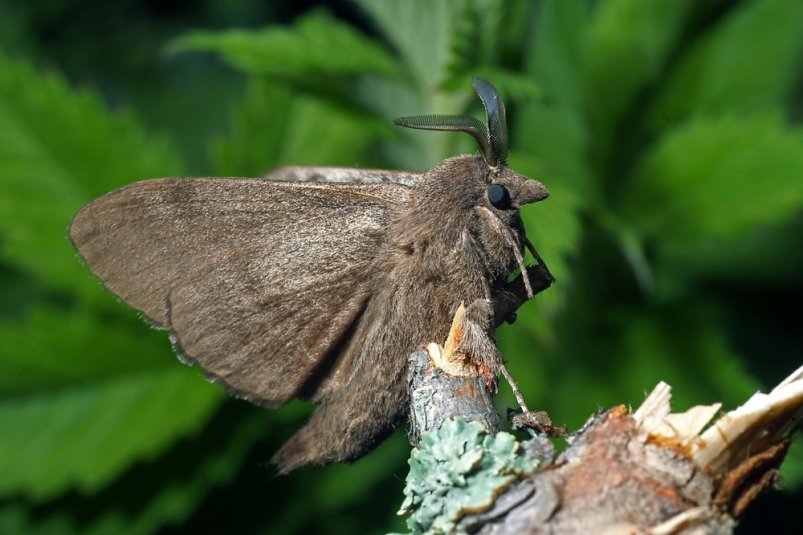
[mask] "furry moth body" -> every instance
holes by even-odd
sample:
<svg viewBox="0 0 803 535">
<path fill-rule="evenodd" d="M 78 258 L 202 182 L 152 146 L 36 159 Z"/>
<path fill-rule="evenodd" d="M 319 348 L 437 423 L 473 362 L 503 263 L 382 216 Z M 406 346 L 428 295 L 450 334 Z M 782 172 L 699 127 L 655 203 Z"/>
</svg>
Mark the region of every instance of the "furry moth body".
<svg viewBox="0 0 803 535">
<path fill-rule="evenodd" d="M 88 204 L 74 218 L 69 232 L 76 249 L 105 286 L 160 327 L 169 329 L 183 359 L 200 365 L 212 379 L 225 385 L 231 392 L 263 406 L 277 407 L 296 397 L 312 399 L 317 405 L 309 421 L 273 457 L 283 472 L 307 463 L 327 463 L 352 460 L 368 452 L 399 423 L 407 410 L 407 356 L 427 342 L 444 340 L 458 305 L 467 304 L 464 352 L 472 359 L 496 372 L 504 365 L 492 339 L 493 328 L 504 319 L 498 315 L 510 271 L 520 267 L 528 298 L 533 294 L 522 254 L 527 242 L 518 208 L 548 196 L 541 183 L 508 170 L 504 108 L 491 84 L 475 78 L 474 83 L 487 111 L 487 126 L 470 117 L 434 116 L 410 117 L 396 120 L 405 127 L 466 131 L 477 139 L 482 155 L 450 158 L 424 174 L 389 171 L 306 167 L 283 168 L 262 179 L 218 178 L 173 178 L 142 181 L 116 190 Z"/>
</svg>

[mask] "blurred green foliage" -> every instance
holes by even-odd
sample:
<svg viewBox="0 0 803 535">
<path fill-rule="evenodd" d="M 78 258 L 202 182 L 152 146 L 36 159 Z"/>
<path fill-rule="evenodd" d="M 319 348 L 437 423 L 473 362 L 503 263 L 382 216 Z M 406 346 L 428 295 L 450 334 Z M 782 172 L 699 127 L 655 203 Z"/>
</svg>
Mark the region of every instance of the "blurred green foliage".
<svg viewBox="0 0 803 535">
<path fill-rule="evenodd" d="M 265 462 L 310 409 L 301 402 L 271 413 L 231 399 L 172 357 L 166 334 L 153 331 L 107 293 L 80 263 L 65 236 L 70 218 L 84 202 L 134 180 L 171 175 L 260 175 L 281 164 L 349 165 L 424 170 L 447 156 L 474 150 L 467 136 L 400 131 L 389 121 L 400 114 L 480 112 L 468 78 L 479 74 L 495 84 L 507 101 L 513 168 L 543 181 L 553 194 L 546 202 L 524 209 L 528 233 L 559 282 L 523 308 L 516 324 L 499 329 L 500 344 L 532 407 L 549 411 L 556 421 L 576 428 L 593 410 L 622 402 L 636 404 L 659 379 L 674 385 L 676 408 L 719 400 L 733 408 L 758 388 L 768 388 L 803 362 L 799 309 L 803 293 L 803 3 L 784 0 L 516 0 L 370 0 L 288 3 L 248 1 L 112 2 L 68 0 L 63 2 L 0 2 L 0 511 L 0 533 L 171 533 L 183 531 L 261 533 L 361 533 L 404 529 L 394 513 L 399 507 L 409 448 L 401 431 L 355 465 L 306 469 L 278 480 Z M 765 498 L 746 518 L 740 532 L 796 532 L 803 477 L 803 448 L 797 446 L 784 467 L 787 490 Z M 514 406 L 512 395 L 502 387 L 499 407 Z"/>
</svg>

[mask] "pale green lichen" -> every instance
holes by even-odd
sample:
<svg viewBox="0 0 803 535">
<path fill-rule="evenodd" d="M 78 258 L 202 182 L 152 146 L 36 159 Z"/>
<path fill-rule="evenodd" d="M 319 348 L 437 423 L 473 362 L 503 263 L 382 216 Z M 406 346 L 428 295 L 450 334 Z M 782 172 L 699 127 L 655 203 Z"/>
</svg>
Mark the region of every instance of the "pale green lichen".
<svg viewBox="0 0 803 535">
<path fill-rule="evenodd" d="M 533 471 L 538 461 L 523 456 L 519 444 L 513 435 L 503 432 L 490 434 L 480 422 L 457 419 L 445 421 L 439 429 L 422 434 L 419 446 L 412 451 L 409 461 L 410 468 L 404 491 L 405 499 L 398 514 L 410 514 L 406 526 L 414 533 L 452 533 L 457 523 L 465 514 L 486 511 L 492 506 L 495 498 L 521 475 Z"/>
</svg>

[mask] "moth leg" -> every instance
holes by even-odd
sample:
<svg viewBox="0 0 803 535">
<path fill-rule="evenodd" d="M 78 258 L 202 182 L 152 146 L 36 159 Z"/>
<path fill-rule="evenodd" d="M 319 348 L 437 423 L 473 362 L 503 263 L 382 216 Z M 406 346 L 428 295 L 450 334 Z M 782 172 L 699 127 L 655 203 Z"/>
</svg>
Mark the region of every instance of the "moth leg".
<svg viewBox="0 0 803 535">
<path fill-rule="evenodd" d="M 500 368 L 500 372 L 503 376 L 511 388 L 516 399 L 523 413 L 530 414 L 531 412 L 528 407 L 520 390 L 517 383 L 512 376 L 506 366 L 503 362 Z"/>
<path fill-rule="evenodd" d="M 522 304 L 528 300 L 521 274 L 514 280 L 495 290 L 492 298 L 494 313 L 493 315 L 495 327 L 508 320 Z M 548 272 L 543 264 L 527 267 L 528 276 L 532 282 L 533 292 L 536 294 L 546 289 L 552 285 L 554 281 L 554 277 Z"/>
<path fill-rule="evenodd" d="M 549 278 L 554 282 L 554 278 L 549 271 L 549 270 L 542 258 L 540 256 L 532 242 L 525 236 L 525 247 L 529 250 L 536 262 L 538 266 L 542 266 L 544 271 L 547 273 Z"/>
<path fill-rule="evenodd" d="M 530 413 L 519 386 L 508 370 L 503 358 L 494 341 L 489 334 L 493 319 L 494 307 L 493 303 L 486 299 L 477 299 L 467 307 L 463 321 L 463 336 L 459 343 L 460 347 L 465 353 L 470 358 L 475 362 L 485 365 L 493 371 L 501 374 L 510 386 L 517 402 L 524 413 Z"/>
<path fill-rule="evenodd" d="M 504 366 L 503 358 L 490 334 L 492 328 L 493 308 L 492 302 L 487 299 L 475 299 L 465 310 L 462 320 L 462 332 L 458 344 L 458 350 L 474 363 L 490 368 L 494 373 Z"/>
</svg>

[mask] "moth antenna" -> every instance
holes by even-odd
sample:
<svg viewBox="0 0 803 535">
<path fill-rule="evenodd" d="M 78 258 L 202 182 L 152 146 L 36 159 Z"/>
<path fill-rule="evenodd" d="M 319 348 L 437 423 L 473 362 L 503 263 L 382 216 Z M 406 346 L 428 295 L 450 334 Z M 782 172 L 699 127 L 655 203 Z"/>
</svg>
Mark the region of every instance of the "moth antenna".
<svg viewBox="0 0 803 535">
<path fill-rule="evenodd" d="M 488 163 L 493 166 L 505 165 L 508 157 L 508 143 L 505 107 L 496 89 L 488 82 L 482 79 L 474 77 L 472 83 L 486 110 L 487 128 L 491 159 Z"/>
<path fill-rule="evenodd" d="M 491 155 L 490 138 L 486 127 L 482 122 L 475 118 L 470 116 L 456 115 L 419 115 L 417 116 L 407 116 L 394 119 L 394 123 L 399 126 L 416 129 L 443 131 L 459 131 L 467 133 L 473 137 L 479 146 L 483 154 L 484 159 L 488 161 Z"/>
<path fill-rule="evenodd" d="M 481 150 L 484 159 L 491 168 L 506 165 L 508 153 L 508 143 L 505 107 L 496 89 L 488 82 L 479 78 L 472 78 L 472 83 L 485 108 L 486 114 L 486 125 L 472 116 L 456 115 L 426 115 L 401 117 L 394 120 L 395 125 L 416 129 L 460 131 L 468 133 L 474 138 Z"/>
<path fill-rule="evenodd" d="M 503 224 L 498 219 L 491 211 L 483 206 L 476 207 L 491 223 L 504 238 L 512 250 L 520 271 L 525 287 L 528 299 L 532 298 L 534 294 L 522 253 L 512 234 L 513 232 L 510 228 Z"/>
</svg>

